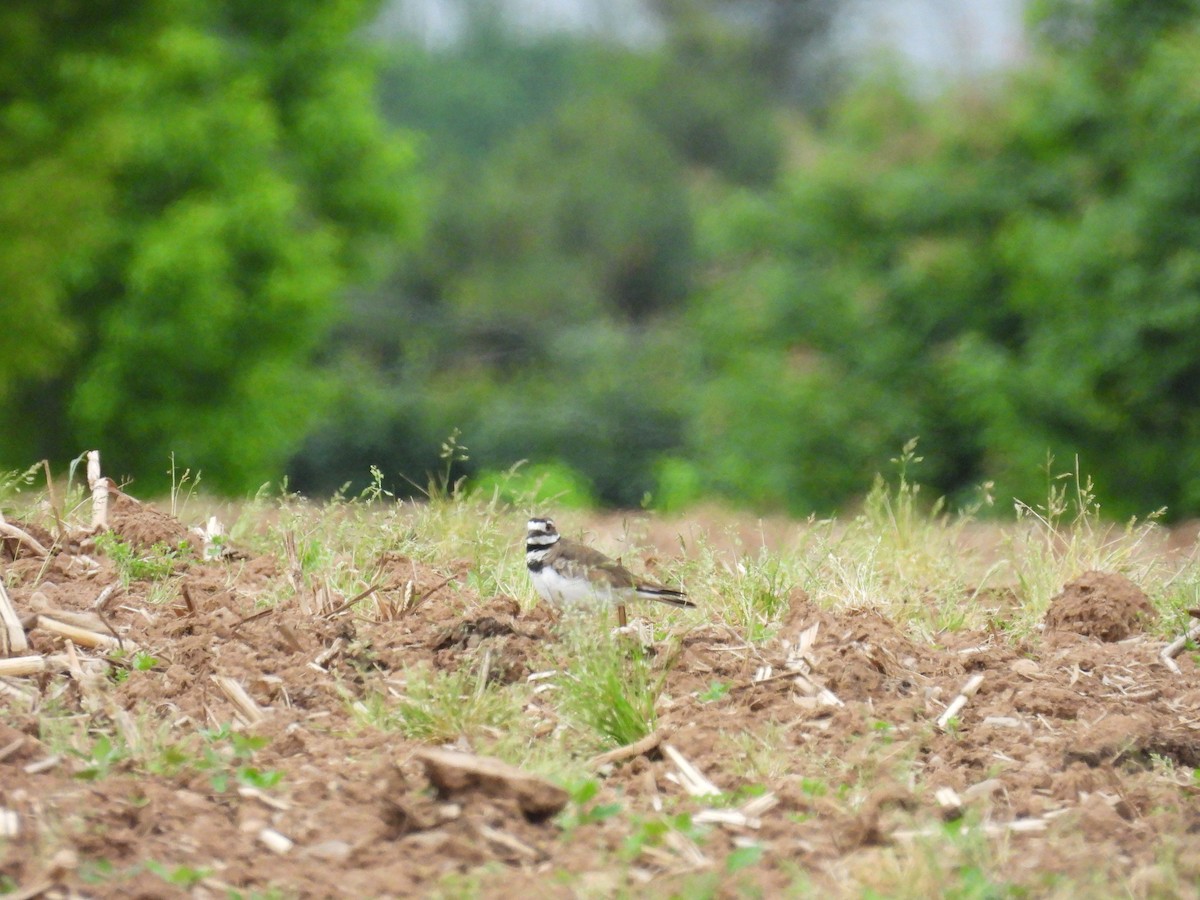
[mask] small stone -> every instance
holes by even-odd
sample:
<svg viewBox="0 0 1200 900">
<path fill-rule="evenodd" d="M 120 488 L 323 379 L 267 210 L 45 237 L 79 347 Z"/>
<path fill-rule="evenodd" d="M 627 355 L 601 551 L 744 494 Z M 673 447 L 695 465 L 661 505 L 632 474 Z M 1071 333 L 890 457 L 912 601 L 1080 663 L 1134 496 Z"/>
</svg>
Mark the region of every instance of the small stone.
<svg viewBox="0 0 1200 900">
<path fill-rule="evenodd" d="M 1031 659 L 1025 658 L 1021 658 L 1013 661 L 1010 665 L 1010 669 L 1013 673 L 1027 677 L 1033 677 L 1039 674 L 1041 670 L 1037 662 Z"/>
</svg>

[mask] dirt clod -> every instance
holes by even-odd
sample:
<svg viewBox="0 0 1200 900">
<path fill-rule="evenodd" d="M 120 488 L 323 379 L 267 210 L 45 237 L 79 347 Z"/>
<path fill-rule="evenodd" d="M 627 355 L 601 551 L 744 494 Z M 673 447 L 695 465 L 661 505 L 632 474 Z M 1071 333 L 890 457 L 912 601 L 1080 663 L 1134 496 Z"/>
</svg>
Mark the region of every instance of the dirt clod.
<svg viewBox="0 0 1200 900">
<path fill-rule="evenodd" d="M 1052 601 L 1045 620 L 1048 630 L 1067 631 L 1109 642 L 1121 641 L 1138 632 L 1158 618 L 1145 592 L 1122 574 L 1089 571 L 1067 585 Z"/>
<path fill-rule="evenodd" d="M 569 799 L 567 792 L 556 785 L 493 758 L 442 750 L 428 749 L 420 752 L 417 757 L 424 765 L 431 783 L 445 796 L 455 797 L 471 791 L 479 791 L 490 797 L 512 797 L 516 799 L 522 812 L 532 821 L 539 821 L 562 810 Z"/>
</svg>

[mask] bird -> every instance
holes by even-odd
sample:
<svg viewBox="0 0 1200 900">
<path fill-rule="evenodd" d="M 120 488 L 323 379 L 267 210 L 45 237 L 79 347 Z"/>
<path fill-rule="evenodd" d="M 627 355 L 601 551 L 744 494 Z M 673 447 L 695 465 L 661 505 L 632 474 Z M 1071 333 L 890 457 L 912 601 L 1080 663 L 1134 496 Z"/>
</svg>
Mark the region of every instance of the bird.
<svg viewBox="0 0 1200 900">
<path fill-rule="evenodd" d="M 638 579 L 622 565 L 590 546 L 561 536 L 553 520 L 541 516 L 528 519 L 526 535 L 526 560 L 532 582 L 539 595 L 545 600 L 559 606 L 585 605 L 597 601 L 616 603 L 620 627 L 626 626 L 624 603 L 635 597 L 643 597 L 681 608 L 696 608 L 684 592 L 649 581 Z"/>
</svg>

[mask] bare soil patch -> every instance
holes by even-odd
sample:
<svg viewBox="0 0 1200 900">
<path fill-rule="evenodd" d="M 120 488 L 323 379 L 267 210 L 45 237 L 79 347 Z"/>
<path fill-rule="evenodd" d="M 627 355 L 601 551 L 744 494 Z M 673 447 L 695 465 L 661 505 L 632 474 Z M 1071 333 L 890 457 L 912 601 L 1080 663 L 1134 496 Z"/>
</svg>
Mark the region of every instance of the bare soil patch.
<svg viewBox="0 0 1200 900">
<path fill-rule="evenodd" d="M 724 626 L 701 624 L 683 632 L 660 698 L 657 746 L 599 770 L 600 791 L 571 820 L 531 813 L 528 798 L 484 778 L 449 789 L 421 758 L 425 745 L 356 719 L 355 705 L 379 696 L 403 699 L 406 673 L 418 668 L 451 673 L 486 656 L 488 683 L 519 686 L 548 667 L 571 668 L 559 646 L 559 622 L 543 608 L 524 611 L 514 597 L 478 595 L 459 561 L 436 568 L 399 555 L 380 564 L 388 617 L 330 605 L 318 613 L 272 556 L 179 561 L 164 593 L 143 580 L 123 586 L 110 559 L 88 567 L 67 551 L 44 560 L 6 543 L 3 571 L 15 609 L 28 621 L 32 654 L 67 652 L 62 637 L 35 626 L 34 614 L 75 615 L 157 660 L 145 672 L 129 666 L 130 652 L 97 673 L 85 668 L 0 680 L 0 806 L 12 815 L 0 851 L 4 887 L 93 896 L 226 896 L 230 889 L 290 896 L 414 896 L 440 889 L 493 896 L 524 890 L 539 896 L 605 895 L 625 890 L 664 896 L 703 885 L 726 896 L 754 890 L 769 896 L 804 885 L 825 894 L 870 887 L 907 848 L 971 832 L 999 845 L 998 874 L 1037 894 L 1063 875 L 1102 887 L 1120 880 L 1132 894 L 1189 893 L 1200 876 L 1200 782 L 1200 690 L 1193 653 L 1180 655 L 1178 676 L 1157 658 L 1163 643 L 1145 633 L 1153 611 L 1139 588 L 1116 574 L 1089 572 L 1067 585 L 1048 611 L 1045 633 L 1019 641 L 997 632 L 963 631 L 916 638 L 872 608 L 826 611 L 795 590 L 776 635 L 756 643 Z M 125 733 L 186 749 L 183 758 L 116 753 L 54 756 L 51 730 Z M 112 530 L 140 549 L 190 540 L 187 527 L 148 505 L 117 505 Z M 719 799 L 689 796 L 667 747 L 677 750 L 725 794 Z M 974 675 L 983 679 L 957 715 L 938 728 L 938 717 Z M 679 812 L 696 824 L 664 836 L 644 824 Z M 533 693 L 527 712 L 553 732 L 556 717 L 543 695 Z M 586 815 L 604 805 L 619 805 L 620 815 Z M 228 692 L 230 681 L 245 692 L 249 708 Z M 598 627 L 596 641 L 616 639 Z"/>
</svg>

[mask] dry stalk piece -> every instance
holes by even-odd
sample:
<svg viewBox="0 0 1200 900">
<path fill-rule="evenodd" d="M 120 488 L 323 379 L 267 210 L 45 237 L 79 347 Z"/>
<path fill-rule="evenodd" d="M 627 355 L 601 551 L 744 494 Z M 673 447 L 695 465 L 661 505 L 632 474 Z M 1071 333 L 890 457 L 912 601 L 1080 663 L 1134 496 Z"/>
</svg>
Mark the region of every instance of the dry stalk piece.
<svg viewBox="0 0 1200 900">
<path fill-rule="evenodd" d="M 414 605 L 414 601 L 415 583 L 413 579 L 408 579 L 406 583 L 400 610 L 401 614 L 405 614 L 409 612 Z"/>
<path fill-rule="evenodd" d="M 43 592 L 37 591 L 28 600 L 33 615 L 26 619 L 30 627 L 36 627 L 38 617 L 43 616 L 54 621 L 89 631 L 103 633 L 107 630 L 111 634 L 109 626 L 100 615 L 95 612 L 80 612 L 55 608 L 50 606 Z"/>
<path fill-rule="evenodd" d="M 89 712 L 98 712 L 103 706 L 103 700 L 97 691 L 95 682 L 85 674 L 74 642 L 69 639 L 65 643 L 65 647 L 68 664 L 68 671 L 72 680 L 78 685 L 84 709 Z"/>
<path fill-rule="evenodd" d="M 341 652 L 345 645 L 345 641 L 342 637 L 337 637 L 330 646 L 315 657 L 313 662 L 319 667 L 324 667 L 328 661 Z"/>
<path fill-rule="evenodd" d="M 277 607 L 273 606 L 242 618 L 231 627 L 230 631 L 235 631 L 244 624 L 272 615 L 276 612 Z"/>
<path fill-rule="evenodd" d="M 100 454 L 98 450 L 91 450 L 86 453 L 88 485 L 92 492 L 93 513 L 92 518 L 92 530 L 108 529 L 108 512 L 109 490 L 108 480 L 101 477 Z"/>
<path fill-rule="evenodd" d="M 288 802 L 281 799 L 270 796 L 260 789 L 248 786 L 242 786 L 237 789 L 238 795 L 244 798 L 257 800 L 266 806 L 277 811 L 285 812 L 290 810 L 293 806 Z"/>
<path fill-rule="evenodd" d="M 22 529 L 5 521 L 0 515 L 0 535 L 15 539 L 20 543 L 24 544 L 36 555 L 44 558 L 49 555 L 49 550 L 38 541 Z"/>
<path fill-rule="evenodd" d="M 793 672 L 788 674 L 794 675 L 794 684 L 808 695 L 816 698 L 819 705 L 841 707 L 845 705 L 840 699 L 827 688 L 821 685 L 806 675 L 799 672 Z"/>
<path fill-rule="evenodd" d="M 1163 648 L 1160 654 L 1160 659 L 1167 668 L 1177 675 L 1182 674 L 1178 665 L 1175 661 L 1175 657 L 1181 653 L 1189 641 L 1193 641 L 1200 637 L 1200 622 L 1194 622 L 1185 633 Z"/>
<path fill-rule="evenodd" d="M 664 843 L 681 856 L 692 868 L 708 868 L 712 863 L 699 848 L 696 843 L 679 831 L 671 830 L 664 835 Z"/>
<path fill-rule="evenodd" d="M 304 604 L 301 604 L 302 611 L 313 615 L 324 616 L 338 605 L 333 599 L 334 595 L 330 588 L 327 580 L 322 579 L 313 592 L 313 606 L 311 611 L 304 608 Z"/>
<path fill-rule="evenodd" d="M 38 774 L 56 767 L 61 763 L 62 758 L 59 754 L 54 754 L 29 763 L 23 767 L 23 771 L 27 774 Z"/>
<path fill-rule="evenodd" d="M 66 530 L 64 525 L 48 459 L 43 459 L 42 464 L 45 474 L 48 500 L 56 525 L 55 535 L 58 542 L 62 542 L 66 535 Z"/>
<path fill-rule="evenodd" d="M 780 801 L 774 792 L 768 792 L 759 796 L 746 801 L 740 808 L 743 813 L 749 817 L 756 818 L 760 817 L 778 805 Z"/>
<path fill-rule="evenodd" d="M 24 629 L 3 583 L 4 579 L 0 578 L 0 621 L 3 625 L 3 629 L 0 633 L 0 654 L 7 656 L 26 652 L 29 646 Z"/>
<path fill-rule="evenodd" d="M 1004 791 L 1004 782 L 997 778 L 990 778 L 974 784 L 966 788 L 963 793 L 963 797 L 965 801 L 970 802 L 982 797 L 989 797 L 993 794 Z"/>
<path fill-rule="evenodd" d="M 1030 818 L 1015 819 L 1011 822 L 1000 824 L 988 824 L 984 826 L 985 830 L 989 835 L 994 836 L 1007 832 L 1020 833 L 1033 833 L 1047 830 L 1049 822 L 1044 818 Z"/>
<path fill-rule="evenodd" d="M 18 837 L 20 832 L 20 824 L 19 817 L 16 811 L 6 808 L 0 808 L 0 838 L 5 838 L 9 839 Z"/>
<path fill-rule="evenodd" d="M 760 829 L 762 824 L 761 816 L 779 804 L 779 800 L 773 792 L 768 792 L 760 796 L 752 798 L 735 809 L 707 809 L 696 814 L 692 820 L 698 823 L 718 824 L 738 828 Z"/>
<path fill-rule="evenodd" d="M 250 725 L 257 724 L 266 718 L 268 710 L 265 710 L 254 701 L 242 685 L 234 679 L 226 676 L 212 675 L 212 679 L 234 706 L 239 715 Z"/>
<path fill-rule="evenodd" d="M 958 715 L 968 701 L 978 690 L 984 680 L 984 674 L 975 674 L 965 683 L 958 694 L 936 721 L 936 725 L 940 730 L 945 730 L 951 719 Z"/>
<path fill-rule="evenodd" d="M 194 615 L 196 612 L 195 604 L 191 596 L 187 581 L 181 582 L 181 597 L 184 602 L 185 609 L 185 613 L 176 613 L 182 615 Z"/>
<path fill-rule="evenodd" d="M 961 810 L 963 804 L 963 800 L 953 788 L 945 786 L 935 790 L 935 801 L 944 809 L 954 811 Z"/>
<path fill-rule="evenodd" d="M 662 752 L 678 768 L 679 776 L 675 779 L 689 795 L 698 797 L 719 795 L 724 792 L 704 776 L 696 766 L 689 761 L 675 748 L 669 744 L 662 744 Z"/>
<path fill-rule="evenodd" d="M 47 880 L 42 882 L 36 883 L 32 886 L 18 892 L 5 894 L 5 900 L 33 900 L 44 895 L 48 895 L 56 886 L 55 882 Z"/>
<path fill-rule="evenodd" d="M 486 840 L 496 845 L 513 852 L 528 859 L 536 861 L 543 859 L 543 854 L 514 836 L 481 823 L 476 826 L 478 833 Z"/>
<path fill-rule="evenodd" d="M 22 735 L 0 749 L 0 763 L 12 756 L 26 743 L 27 738 Z"/>
<path fill-rule="evenodd" d="M 0 677 L 16 677 L 40 674 L 48 672 L 64 672 L 69 668 L 69 661 L 66 654 L 55 654 L 51 656 L 29 655 L 0 660 Z"/>
<path fill-rule="evenodd" d="M 435 593 L 455 579 L 457 575 L 451 574 L 427 590 L 419 596 L 413 597 L 406 586 L 405 600 L 402 609 L 402 613 L 406 614 L 414 612 L 417 608 Z"/>
<path fill-rule="evenodd" d="M 372 584 L 366 589 L 354 596 L 339 603 L 331 609 L 323 614 L 323 618 L 331 619 L 365 598 L 376 592 L 382 585 L 378 582 Z M 379 621 L 391 621 L 396 617 L 389 615 L 385 616 L 381 615 Z"/>
<path fill-rule="evenodd" d="M 1049 824 L 1048 818 L 1022 818 L 1000 823 L 986 823 L 979 827 L 988 837 L 995 837 L 1010 833 L 1028 833 L 1045 831 Z M 891 832 L 891 838 L 906 841 L 931 837 L 945 834 L 944 829 L 936 826 L 917 829 L 904 829 Z M 965 835 L 969 833 L 971 826 L 962 825 L 959 833 Z"/>
<path fill-rule="evenodd" d="M 287 562 L 286 575 L 290 586 L 294 592 L 299 593 L 303 582 L 303 572 L 297 549 L 295 532 L 289 530 L 283 534 L 285 557 Z"/>
<path fill-rule="evenodd" d="M 1003 716 L 988 716 L 983 720 L 982 724 L 986 726 L 1005 728 L 1021 728 L 1024 724 L 1020 718 Z"/>
<path fill-rule="evenodd" d="M 796 646 L 796 653 L 800 656 L 807 656 L 815 642 L 820 630 L 820 621 L 818 620 L 806 629 L 799 635 Z"/>
<path fill-rule="evenodd" d="M 692 819 L 695 824 L 715 824 L 741 828 L 757 829 L 761 827 L 761 820 L 755 817 L 748 816 L 739 809 L 705 809 L 695 814 Z"/>
<path fill-rule="evenodd" d="M 45 615 L 38 615 L 36 623 L 36 627 L 67 639 L 76 645 L 96 649 L 100 648 L 107 649 L 136 649 L 131 642 L 123 642 L 118 638 L 108 634 L 104 634 L 59 621 Z"/>
<path fill-rule="evenodd" d="M 271 850 L 276 853 L 281 855 L 286 854 L 294 847 L 294 841 L 274 829 L 268 828 L 263 828 L 258 834 L 258 839 Z"/>
<path fill-rule="evenodd" d="M 608 764 L 627 760 L 643 755 L 655 749 L 662 743 L 663 737 L 660 731 L 656 731 L 631 744 L 616 748 L 593 757 L 588 763 L 588 767 L 595 771 Z"/>
</svg>

